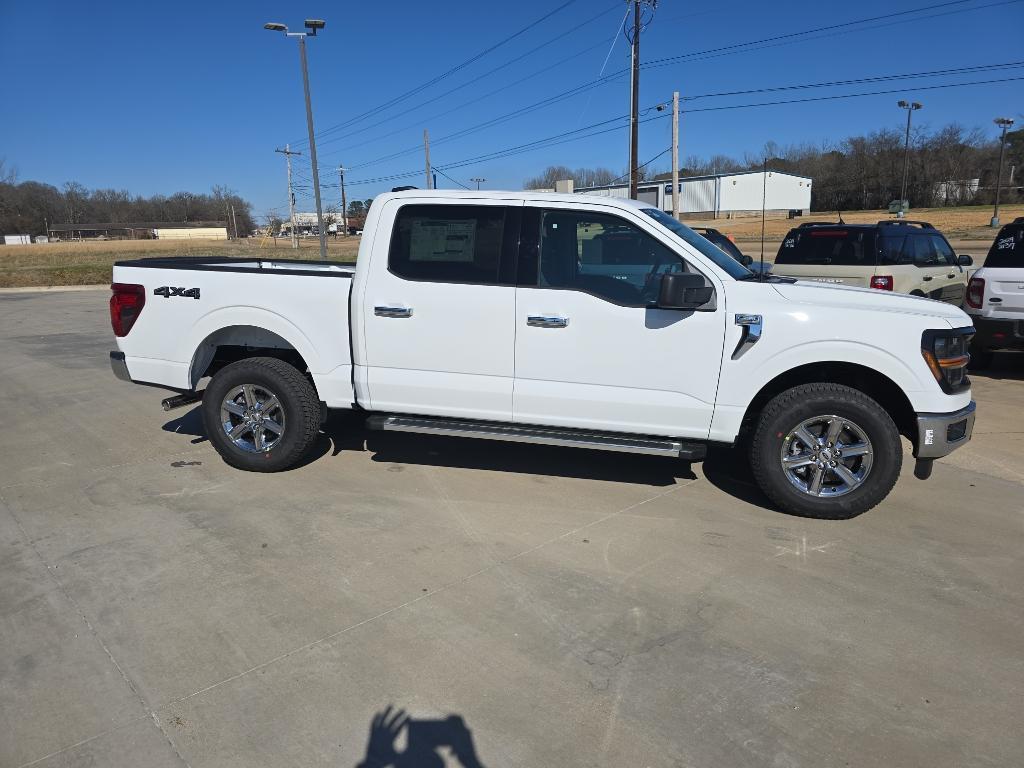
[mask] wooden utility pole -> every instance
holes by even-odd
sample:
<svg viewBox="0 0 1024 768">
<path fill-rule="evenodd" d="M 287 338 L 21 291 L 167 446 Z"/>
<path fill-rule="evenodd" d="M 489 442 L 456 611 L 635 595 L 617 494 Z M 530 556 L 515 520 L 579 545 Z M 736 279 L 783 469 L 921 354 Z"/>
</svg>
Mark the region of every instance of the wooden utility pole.
<svg viewBox="0 0 1024 768">
<path fill-rule="evenodd" d="M 629 161 L 630 165 L 629 188 L 629 197 L 636 200 L 638 196 L 638 133 L 639 111 L 639 85 L 641 6 L 640 0 L 634 0 L 634 16 L 631 64 L 632 71 L 631 80 L 630 144 Z"/>
<path fill-rule="evenodd" d="M 425 163 L 425 169 L 427 189 L 433 189 L 432 183 L 431 168 L 430 156 L 429 135 L 428 130 L 424 129 L 423 135 L 424 139 Z"/>
<path fill-rule="evenodd" d="M 674 219 L 679 220 L 680 206 L 679 171 L 679 91 L 674 91 L 673 96 L 672 135 L 672 214 Z"/>
<path fill-rule="evenodd" d="M 301 155 L 300 151 L 291 152 L 290 145 L 286 144 L 285 150 L 277 149 L 274 151 L 286 155 L 287 164 L 288 194 L 291 228 L 291 240 L 293 249 L 298 249 L 298 241 L 296 229 L 295 204 L 295 198 L 292 185 L 292 176 L 291 155 Z"/>
<path fill-rule="evenodd" d="M 348 236 L 349 234 L 347 222 L 347 203 L 344 178 L 344 173 L 346 169 L 342 166 L 339 166 L 340 187 L 341 191 L 342 217 L 344 236 Z"/>
<path fill-rule="evenodd" d="M 234 233 L 234 237 L 237 241 L 238 238 L 237 219 L 236 220 L 235 208 L 233 204 L 231 204 L 231 215 L 233 226 Z"/>
</svg>

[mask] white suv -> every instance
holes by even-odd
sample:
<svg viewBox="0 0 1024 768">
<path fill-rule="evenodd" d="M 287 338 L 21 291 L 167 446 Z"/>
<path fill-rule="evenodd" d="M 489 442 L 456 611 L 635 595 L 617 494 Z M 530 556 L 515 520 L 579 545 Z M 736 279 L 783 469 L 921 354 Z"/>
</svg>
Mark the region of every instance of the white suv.
<svg viewBox="0 0 1024 768">
<path fill-rule="evenodd" d="M 977 332 L 972 341 L 970 351 L 973 366 L 981 368 L 991 365 L 993 349 L 1024 349 L 1024 217 L 1020 217 L 1001 229 L 992 245 L 982 268 L 975 273 L 969 284 L 964 307 L 970 316 Z"/>
</svg>

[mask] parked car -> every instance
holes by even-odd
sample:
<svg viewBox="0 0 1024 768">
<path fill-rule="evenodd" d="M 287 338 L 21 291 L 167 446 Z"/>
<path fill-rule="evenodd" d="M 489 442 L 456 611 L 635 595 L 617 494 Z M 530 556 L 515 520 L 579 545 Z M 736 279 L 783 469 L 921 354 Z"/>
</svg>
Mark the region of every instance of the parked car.
<svg viewBox="0 0 1024 768">
<path fill-rule="evenodd" d="M 536 192 L 457 192 L 445 190 L 380 194 L 370 210 L 355 267 L 329 262 L 201 257 L 143 259 L 116 263 L 110 313 L 117 344 L 110 361 L 117 377 L 176 390 L 165 409 L 199 401 L 210 441 L 229 465 L 262 473 L 287 469 L 301 461 L 315 441 L 324 408 L 361 410 L 370 428 L 589 448 L 700 460 L 711 443 L 745 445 L 759 486 L 781 509 L 809 516 L 843 519 L 884 500 L 899 476 L 903 456 L 900 433 L 912 440 L 917 476 L 927 478 L 933 461 L 969 441 L 976 412 L 965 371 L 971 321 L 958 307 L 903 296 L 803 283 L 770 275 L 765 281 L 660 209 L 638 201 Z"/>
<path fill-rule="evenodd" d="M 991 365 L 993 351 L 999 349 L 1024 349 L 1024 217 L 1019 217 L 999 230 L 983 265 L 971 278 L 966 294 L 965 307 L 973 322 L 976 333 L 971 343 L 970 352 L 973 367 L 983 368 Z"/>
<path fill-rule="evenodd" d="M 789 231 L 783 241 L 774 262 L 773 273 L 810 281 L 870 288 L 939 300 L 959 306 L 964 298 L 968 276 L 964 268 L 973 264 L 971 256 L 956 256 L 945 237 L 929 223 L 901 220 L 886 220 L 873 224 L 854 224 L 809 222 Z"/>
<path fill-rule="evenodd" d="M 701 235 L 745 266 L 750 266 L 753 262 L 752 258 L 743 254 L 730 236 L 724 234 L 717 229 L 704 227 L 694 227 L 693 230 Z"/>
</svg>

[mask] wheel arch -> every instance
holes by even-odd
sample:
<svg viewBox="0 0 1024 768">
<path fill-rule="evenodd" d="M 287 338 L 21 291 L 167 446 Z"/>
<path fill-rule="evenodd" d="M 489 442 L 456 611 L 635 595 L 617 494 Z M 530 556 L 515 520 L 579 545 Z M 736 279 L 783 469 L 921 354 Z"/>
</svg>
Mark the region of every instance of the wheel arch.
<svg viewBox="0 0 1024 768">
<path fill-rule="evenodd" d="M 913 441 L 917 439 L 916 413 L 909 399 L 901 387 L 887 375 L 865 365 L 841 361 L 827 361 L 810 363 L 797 366 L 777 375 L 761 388 L 747 406 L 741 425 L 741 437 L 749 435 L 760 412 L 771 399 L 785 390 L 804 384 L 817 383 L 831 383 L 849 386 L 862 392 L 878 402 L 891 416 L 901 434 Z"/>
<path fill-rule="evenodd" d="M 290 364 L 301 372 L 309 371 L 308 359 L 296 346 L 280 334 L 262 327 L 253 325 L 228 325 L 209 333 L 195 348 L 189 371 L 190 382 L 193 390 L 202 378 L 213 375 L 223 367 L 237 361 L 254 357 L 274 357 Z"/>
</svg>

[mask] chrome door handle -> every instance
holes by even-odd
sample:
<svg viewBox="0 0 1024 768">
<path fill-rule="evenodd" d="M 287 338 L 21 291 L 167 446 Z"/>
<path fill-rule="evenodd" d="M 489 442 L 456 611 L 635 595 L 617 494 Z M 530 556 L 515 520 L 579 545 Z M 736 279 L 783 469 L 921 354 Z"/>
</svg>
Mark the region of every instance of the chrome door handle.
<svg viewBox="0 0 1024 768">
<path fill-rule="evenodd" d="M 547 328 L 565 328 L 569 323 L 569 319 L 564 317 L 550 316 L 527 316 L 527 326 Z"/>
<path fill-rule="evenodd" d="M 408 318 L 412 316 L 413 312 L 412 308 L 396 306 L 374 306 L 374 314 L 381 317 L 396 318 Z"/>
</svg>

